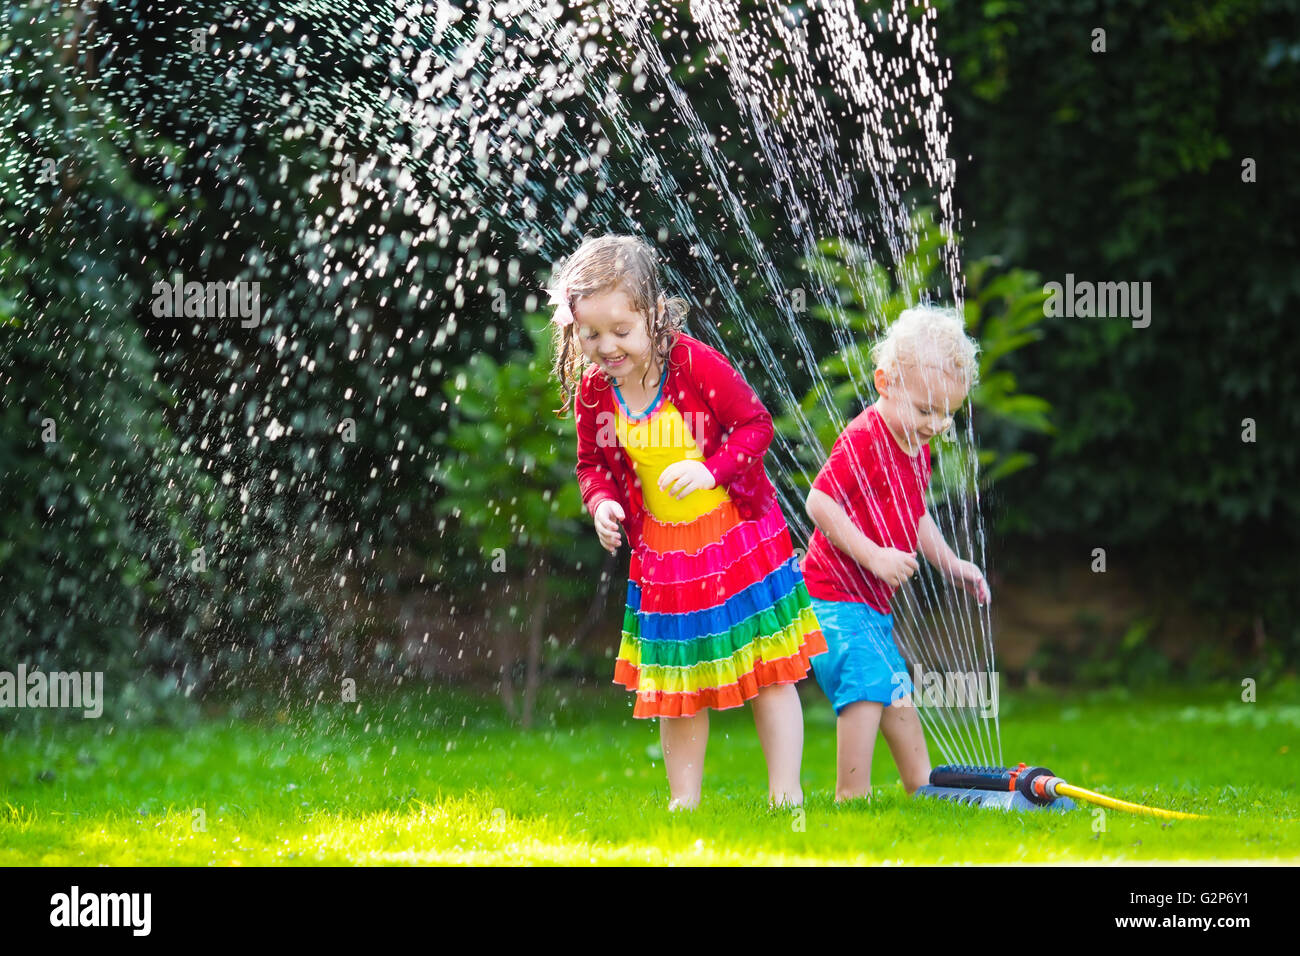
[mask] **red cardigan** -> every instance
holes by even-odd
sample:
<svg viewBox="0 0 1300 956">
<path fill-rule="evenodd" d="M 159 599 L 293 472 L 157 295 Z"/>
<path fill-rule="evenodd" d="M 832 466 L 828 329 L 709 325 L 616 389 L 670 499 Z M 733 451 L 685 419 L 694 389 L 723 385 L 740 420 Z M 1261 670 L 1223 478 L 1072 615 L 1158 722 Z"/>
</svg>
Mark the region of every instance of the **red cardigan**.
<svg viewBox="0 0 1300 956">
<path fill-rule="evenodd" d="M 775 434 L 772 418 L 752 389 L 719 351 L 680 330 L 670 353 L 664 396 L 678 409 L 719 488 L 724 486 L 742 518 L 753 521 L 764 516 L 776 500 L 776 494 L 761 461 Z M 618 440 L 614 426 L 618 400 L 611 377 L 598 366 L 592 365 L 582 377 L 574 405 L 579 454 L 576 472 L 585 508 L 593 515 L 601 501 L 610 498 L 622 504 L 626 518 L 623 524 L 631 547 L 635 548 L 640 540 L 645 511 L 640 482 L 631 459 Z"/>
</svg>

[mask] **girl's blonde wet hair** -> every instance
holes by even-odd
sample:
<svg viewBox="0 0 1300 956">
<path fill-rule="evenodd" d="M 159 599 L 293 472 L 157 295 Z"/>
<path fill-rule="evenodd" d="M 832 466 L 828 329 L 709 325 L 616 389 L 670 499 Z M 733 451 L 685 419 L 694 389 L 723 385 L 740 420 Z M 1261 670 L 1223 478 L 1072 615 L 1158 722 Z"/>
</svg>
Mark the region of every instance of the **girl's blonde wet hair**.
<svg viewBox="0 0 1300 956">
<path fill-rule="evenodd" d="M 871 355 L 876 367 L 883 369 L 891 382 L 897 382 L 901 367 L 912 366 L 938 368 L 964 381 L 968 392 L 978 384 L 979 372 L 977 357 L 980 347 L 978 343 L 966 335 L 963 321 L 955 308 L 930 305 L 920 305 L 903 311 L 871 349 Z"/>
<path fill-rule="evenodd" d="M 570 312 L 579 299 L 620 289 L 626 294 L 634 310 L 646 319 L 648 338 L 667 375 L 670 353 L 690 307 L 682 297 L 664 297 L 657 256 L 653 247 L 644 239 L 629 235 L 606 234 L 585 239 L 571 255 L 557 264 L 553 270 L 551 288 L 567 290 Z M 586 359 L 576 339 L 578 328 L 576 321 L 563 326 L 553 324 L 554 350 L 553 374 L 560 380 L 565 404 L 554 412 L 561 419 L 572 408 L 574 396 L 588 367 L 593 364 Z M 661 318 L 657 304 L 662 296 L 665 307 Z"/>
</svg>

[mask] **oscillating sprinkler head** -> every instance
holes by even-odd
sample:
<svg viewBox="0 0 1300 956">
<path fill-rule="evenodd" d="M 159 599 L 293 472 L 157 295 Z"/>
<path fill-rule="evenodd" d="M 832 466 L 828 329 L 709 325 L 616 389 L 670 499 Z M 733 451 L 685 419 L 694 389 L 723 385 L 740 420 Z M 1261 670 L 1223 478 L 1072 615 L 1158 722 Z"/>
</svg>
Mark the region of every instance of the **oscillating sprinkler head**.
<svg viewBox="0 0 1300 956">
<path fill-rule="evenodd" d="M 1200 819 L 1202 815 L 1148 807 L 1093 792 L 1067 782 L 1043 767 L 1031 767 L 1022 762 L 1014 768 L 970 765 L 945 765 L 933 768 L 930 774 L 930 783 L 915 790 L 914 796 L 952 801 L 967 805 L 1005 809 L 1066 811 L 1074 809 L 1076 800 L 1124 811 L 1174 819 Z"/>
<path fill-rule="evenodd" d="M 967 765 L 945 765 L 933 768 L 930 775 L 930 786 L 945 788 L 1018 792 L 1035 805 L 1044 806 L 1053 802 L 1057 797 L 1056 786 L 1060 779 L 1044 767 L 1030 767 L 1022 762 L 1015 768 Z"/>
</svg>

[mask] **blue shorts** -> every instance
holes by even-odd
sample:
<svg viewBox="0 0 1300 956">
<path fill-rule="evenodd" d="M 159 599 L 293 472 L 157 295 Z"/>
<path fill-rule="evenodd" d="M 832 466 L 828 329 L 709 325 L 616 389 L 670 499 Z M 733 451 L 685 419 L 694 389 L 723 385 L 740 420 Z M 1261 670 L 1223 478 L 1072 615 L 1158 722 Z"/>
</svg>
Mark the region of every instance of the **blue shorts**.
<svg viewBox="0 0 1300 956">
<path fill-rule="evenodd" d="M 848 704 L 860 701 L 877 701 L 887 706 L 912 693 L 914 688 L 905 663 L 893 641 L 893 614 L 883 614 L 864 602 L 850 601 L 826 601 L 811 596 L 811 603 L 827 644 L 828 652 L 811 658 L 816 680 L 834 706 L 837 716 Z"/>
</svg>

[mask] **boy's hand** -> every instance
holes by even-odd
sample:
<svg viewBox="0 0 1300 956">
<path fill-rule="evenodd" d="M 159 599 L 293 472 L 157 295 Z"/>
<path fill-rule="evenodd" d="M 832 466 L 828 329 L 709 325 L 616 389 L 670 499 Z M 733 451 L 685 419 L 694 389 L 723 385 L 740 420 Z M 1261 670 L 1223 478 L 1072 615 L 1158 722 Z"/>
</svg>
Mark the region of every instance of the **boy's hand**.
<svg viewBox="0 0 1300 956">
<path fill-rule="evenodd" d="M 991 591 L 980 569 L 973 562 L 962 560 L 954 566 L 949 578 L 977 599 L 978 604 L 988 604 L 991 600 Z"/>
<path fill-rule="evenodd" d="M 917 570 L 918 562 L 914 552 L 907 552 L 888 547 L 880 547 L 875 554 L 869 570 L 892 588 L 897 588 Z"/>
<path fill-rule="evenodd" d="M 599 504 L 593 517 L 595 526 L 602 545 L 610 554 L 616 553 L 622 542 L 622 538 L 618 522 L 625 520 L 625 515 L 621 505 L 612 499 L 606 499 Z"/>
<path fill-rule="evenodd" d="M 664 469 L 658 480 L 658 486 L 679 500 L 696 490 L 708 490 L 716 487 L 716 482 L 712 474 L 702 461 L 693 458 L 672 463 Z"/>
</svg>

